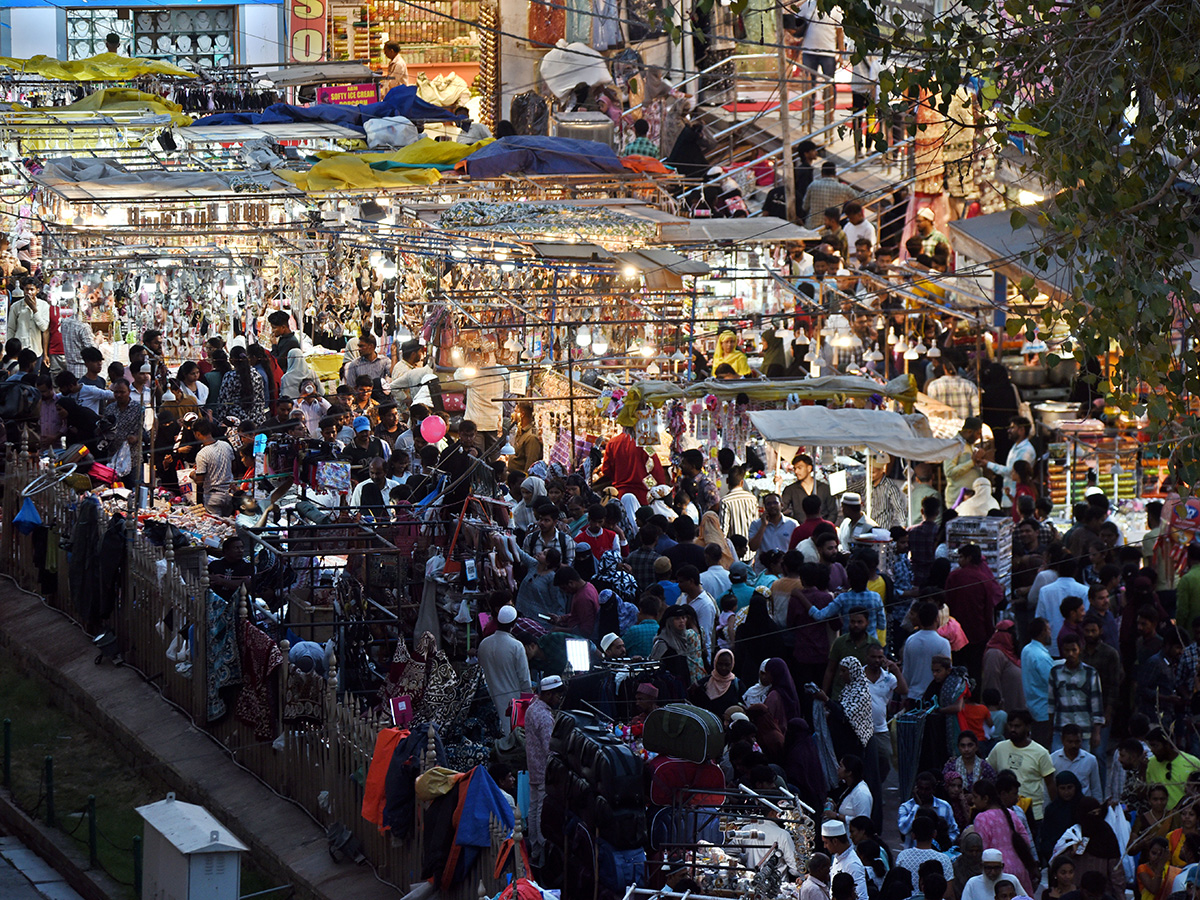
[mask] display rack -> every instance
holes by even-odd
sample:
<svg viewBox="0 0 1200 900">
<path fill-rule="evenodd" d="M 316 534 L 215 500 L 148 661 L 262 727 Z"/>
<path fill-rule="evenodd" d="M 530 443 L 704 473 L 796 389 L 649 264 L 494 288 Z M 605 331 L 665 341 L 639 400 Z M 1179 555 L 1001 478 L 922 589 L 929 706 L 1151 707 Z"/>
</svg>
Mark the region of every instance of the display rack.
<svg viewBox="0 0 1200 900">
<path fill-rule="evenodd" d="M 331 10 L 328 27 L 330 59 L 360 59 L 381 70 L 387 67 L 382 48 L 387 41 L 397 41 L 401 46 L 400 54 L 407 65 L 412 78 L 423 71 L 429 77 L 439 74 L 457 73 L 470 85 L 479 69 L 479 41 L 476 27 L 481 11 L 481 0 L 374 0 L 366 5 L 334 5 Z"/>
<path fill-rule="evenodd" d="M 947 526 L 947 544 L 952 555 L 960 546 L 970 543 L 978 545 L 988 566 L 1004 590 L 1005 598 L 1009 597 L 1011 593 L 1013 522 L 1009 515 L 1001 516 L 971 517 L 963 516 L 953 519 Z"/>
</svg>

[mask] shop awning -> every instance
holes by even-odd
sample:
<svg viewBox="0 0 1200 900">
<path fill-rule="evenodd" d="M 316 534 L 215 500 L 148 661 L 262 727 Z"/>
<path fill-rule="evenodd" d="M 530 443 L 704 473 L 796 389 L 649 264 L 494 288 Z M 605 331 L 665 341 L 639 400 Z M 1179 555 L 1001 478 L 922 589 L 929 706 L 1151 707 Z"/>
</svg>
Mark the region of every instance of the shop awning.
<svg viewBox="0 0 1200 900">
<path fill-rule="evenodd" d="M 780 218 L 762 216 L 749 218 L 691 219 L 679 223 L 664 224 L 661 229 L 661 240 L 665 243 L 686 243 L 713 244 L 733 242 L 753 242 L 810 241 L 819 238 L 819 231 L 799 226 Z"/>
<path fill-rule="evenodd" d="M 110 202 L 189 197 L 204 198 L 214 193 L 234 193 L 234 184 L 253 182 L 271 192 L 296 192 L 286 182 L 268 171 L 235 171 L 231 172 L 173 171 L 158 169 L 132 171 L 112 159 L 93 159 L 68 157 L 49 161 L 34 180 L 52 190 L 69 201 L 106 205 Z"/>
<path fill-rule="evenodd" d="M 680 275 L 708 275 L 712 268 L 701 260 L 694 260 L 682 255 L 668 250 L 656 248 L 644 248 L 634 251 L 624 252 L 615 254 L 615 259 L 621 264 L 631 266 L 642 273 L 665 271 Z"/>
<path fill-rule="evenodd" d="M 950 239 L 956 251 L 1013 280 L 1019 281 L 1026 276 L 1034 277 L 1039 290 L 1053 299 L 1069 297 L 1073 289 L 1075 272 L 1079 269 L 1079 257 L 1071 257 L 1065 260 L 1053 252 L 1047 253 L 1047 266 L 1039 269 L 1032 258 L 1048 239 L 1045 230 L 1036 224 L 1037 208 L 1025 208 L 1027 223 L 1015 231 L 1011 224 L 1011 210 L 949 222 Z M 1191 271 L 1191 285 L 1200 290 L 1200 260 L 1191 260 L 1185 267 Z M 1032 256 L 1026 261 L 1019 255 L 1028 251 Z"/>
<path fill-rule="evenodd" d="M 591 242 L 534 242 L 529 245 L 535 254 L 543 258 L 587 261 L 602 260 L 608 260 L 612 258 L 611 254 L 604 248 Z"/>
<path fill-rule="evenodd" d="M 345 61 L 314 64 L 300 64 L 274 68 L 260 69 L 256 67 L 252 71 L 257 77 L 268 80 L 277 87 L 281 87 L 354 81 L 363 83 L 373 81 L 377 75 L 365 64 Z"/>
<path fill-rule="evenodd" d="M 917 395 L 915 380 L 910 375 L 900 375 L 883 385 L 869 379 L 853 376 L 840 375 L 814 378 L 757 380 L 734 379 L 726 380 L 711 379 L 686 385 L 681 385 L 663 381 L 641 381 L 631 387 L 628 395 L 657 407 L 672 399 L 697 399 L 711 394 L 728 401 L 743 393 L 752 400 L 764 402 L 779 402 L 793 396 L 800 400 L 827 400 L 839 397 L 865 400 L 875 395 L 908 404 L 915 402 Z"/>
<path fill-rule="evenodd" d="M 766 441 L 791 446 L 864 447 L 910 460 L 936 462 L 951 458 L 963 448 L 962 440 L 934 438 L 926 417 L 919 414 L 905 415 L 881 410 L 839 409 L 812 406 L 786 410 L 762 410 L 749 413 L 751 422 Z"/>
<path fill-rule="evenodd" d="M 361 132 L 337 124 L 309 122 L 294 122 L 277 124 L 239 124 L 200 126 L 194 125 L 176 129 L 173 133 L 177 140 L 185 144 L 243 142 L 266 138 L 274 141 L 295 140 L 312 140 L 361 139 Z"/>
<path fill-rule="evenodd" d="M 1022 253 L 1036 251 L 1041 243 L 1046 240 L 1045 232 L 1035 223 L 1037 209 L 1024 209 L 1028 222 L 1019 229 L 1013 230 L 1011 223 L 1011 211 L 1003 211 L 966 219 L 960 219 L 949 223 L 950 239 L 956 251 L 1017 282 L 1029 275 L 1037 281 L 1038 289 L 1055 299 L 1071 293 L 1076 265 L 1072 261 L 1066 261 L 1054 254 L 1050 254 L 1045 269 L 1038 269 L 1031 258 L 1027 263 L 1020 258 Z"/>
</svg>

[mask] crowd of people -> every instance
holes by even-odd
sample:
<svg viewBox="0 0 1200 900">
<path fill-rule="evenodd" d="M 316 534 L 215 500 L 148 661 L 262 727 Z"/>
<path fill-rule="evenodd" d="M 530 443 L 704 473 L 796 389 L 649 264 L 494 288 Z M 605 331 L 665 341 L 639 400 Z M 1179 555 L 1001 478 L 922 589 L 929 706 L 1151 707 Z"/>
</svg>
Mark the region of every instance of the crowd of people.
<svg viewBox="0 0 1200 900">
<path fill-rule="evenodd" d="M 1022 897 L 1120 900 L 1128 883 L 1145 900 L 1164 900 L 1199 871 L 1200 835 L 1194 803 L 1200 792 L 1200 740 L 1193 725 L 1200 655 L 1200 545 L 1188 547 L 1185 575 L 1154 552 L 1162 504 L 1148 504 L 1147 542 L 1126 544 L 1103 493 L 1093 488 L 1061 535 L 1029 484 L 1030 422 L 1013 415 L 1004 430 L 1004 464 L 977 450 L 981 389 L 945 362 L 929 390 L 964 415 L 962 453 L 942 466 L 915 465 L 911 491 L 889 476 L 900 462 L 882 454 L 852 488 L 835 497 L 806 451 L 792 459 L 794 480 L 779 494 L 747 491 L 747 465 L 723 458 L 717 473 L 699 449 L 686 450 L 669 473 L 623 422 L 587 475 L 546 461 L 532 403 L 520 400 L 505 416 L 505 370 L 492 359 L 452 375 L 466 390 L 464 414 L 448 434 L 444 384 L 416 341 L 385 359 L 369 332 L 360 334 L 330 397 L 308 364 L 286 312 L 270 316 L 271 344 L 209 339 L 202 358 L 167 367 L 159 331 L 146 331 L 123 362 L 108 365 L 80 323 L 45 315 L 36 280 L 28 280 L 1 366 L 42 395 L 36 438 L 44 449 L 78 442 L 137 485 L 141 458 L 153 465 L 159 488 L 194 494 L 213 515 L 230 516 L 258 477 L 287 487 L 301 477 L 294 458 L 272 449 L 292 441 L 318 456 L 350 463 L 346 512 L 377 524 L 414 516 L 430 498 L 451 519 L 474 497 L 488 503 L 506 532 L 491 548 L 508 581 L 481 598 L 489 620 L 477 653 L 500 722 L 510 728 L 511 701 L 539 687 L 525 718 L 533 805 L 543 796 L 551 714 L 572 678 L 568 641 L 583 641 L 594 663 L 655 662 L 646 675 L 624 680 L 618 697 L 633 735 L 654 709 L 681 700 L 715 713 L 726 727 L 723 765 L 728 783 L 791 791 L 818 813 L 825 850 L 814 857 L 804 884 L 808 896 L 851 900 Z M 997 580 L 977 544 L 950 545 L 946 527 L 957 515 L 1012 516 L 1011 593 Z M 883 786 L 894 768 L 911 793 L 896 810 L 885 810 Z M 530 841 L 538 847 L 540 810 L 531 810 Z M 900 840 L 893 848 L 883 839 L 893 816 Z M 718 344 L 718 355 L 731 360 L 738 350 Z"/>
</svg>

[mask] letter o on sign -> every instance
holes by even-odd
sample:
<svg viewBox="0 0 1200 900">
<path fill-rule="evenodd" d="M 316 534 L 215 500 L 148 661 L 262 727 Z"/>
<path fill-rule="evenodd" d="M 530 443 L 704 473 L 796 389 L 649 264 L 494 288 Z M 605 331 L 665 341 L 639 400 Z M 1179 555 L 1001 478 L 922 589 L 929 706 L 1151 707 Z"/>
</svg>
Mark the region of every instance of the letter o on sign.
<svg viewBox="0 0 1200 900">
<path fill-rule="evenodd" d="M 293 33 L 291 44 L 291 56 L 296 62 L 307 63 L 320 61 L 324 55 L 324 48 L 325 36 L 323 32 L 310 28 L 304 28 Z"/>
</svg>

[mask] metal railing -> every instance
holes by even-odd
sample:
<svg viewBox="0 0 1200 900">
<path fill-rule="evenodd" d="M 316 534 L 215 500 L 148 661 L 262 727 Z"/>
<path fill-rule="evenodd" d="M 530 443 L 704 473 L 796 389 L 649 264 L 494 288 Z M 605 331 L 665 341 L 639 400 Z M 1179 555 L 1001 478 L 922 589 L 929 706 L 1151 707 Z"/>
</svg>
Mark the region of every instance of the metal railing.
<svg viewBox="0 0 1200 900">
<path fill-rule="evenodd" d="M 210 600 L 206 550 L 153 545 L 143 533 L 127 532 L 124 579 L 114 615 L 117 651 L 170 701 L 184 710 L 196 726 L 212 734 L 231 755 L 273 790 L 302 806 L 323 829 L 338 822 L 349 828 L 380 877 L 406 891 L 421 881 L 425 804 L 415 804 L 409 839 L 397 842 L 362 817 L 364 778 L 370 767 L 377 736 L 389 724 L 381 716 L 362 713 L 352 697 L 338 695 L 337 657 L 332 661 L 316 717 L 302 721 L 287 713 L 290 680 L 299 671 L 288 663 L 288 641 L 278 642 L 283 661 L 270 676 L 275 700 L 270 709 L 273 740 L 262 740 L 230 710 L 215 718 L 212 712 L 210 637 L 214 625 L 226 625 L 240 635 L 250 617 L 245 594 L 235 608 Z M 62 482 L 31 497 L 48 532 L 42 536 L 58 558 L 57 574 L 48 579 L 46 550 L 38 551 L 33 535 L 22 534 L 12 523 L 23 502 L 21 489 L 44 470 L 40 461 L 26 449 L 17 454 L 11 444 L 5 462 L 0 532 L 0 570 L 78 623 L 88 620 L 84 598 L 73 596 L 68 561 L 80 502 L 76 492 Z M 491 896 L 508 875 L 493 876 L 494 864 L 506 835 L 493 825 L 491 850 L 483 852 L 466 879 L 441 895 L 452 900 L 477 900 L 481 887 Z M 186 624 L 189 659 L 168 658 L 168 651 Z M 108 517 L 101 513 L 100 535 L 108 528 Z M 437 763 L 428 755 L 423 770 Z"/>
</svg>

